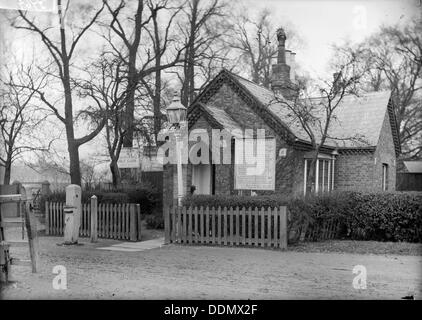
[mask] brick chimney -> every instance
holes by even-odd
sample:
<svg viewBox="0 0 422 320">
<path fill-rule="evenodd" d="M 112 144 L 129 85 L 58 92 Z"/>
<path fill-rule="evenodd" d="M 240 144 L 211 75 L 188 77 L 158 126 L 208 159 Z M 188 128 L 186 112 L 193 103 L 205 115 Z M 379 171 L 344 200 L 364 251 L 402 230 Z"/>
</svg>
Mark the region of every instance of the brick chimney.
<svg viewBox="0 0 422 320">
<path fill-rule="evenodd" d="M 279 93 L 285 98 L 289 100 L 293 98 L 295 94 L 294 85 L 291 80 L 290 67 L 287 63 L 286 56 L 287 53 L 289 56 L 289 61 L 291 57 L 291 52 L 285 49 L 286 34 L 282 28 L 277 29 L 278 50 L 277 63 L 272 66 L 272 70 L 271 87 L 274 92 Z"/>
</svg>

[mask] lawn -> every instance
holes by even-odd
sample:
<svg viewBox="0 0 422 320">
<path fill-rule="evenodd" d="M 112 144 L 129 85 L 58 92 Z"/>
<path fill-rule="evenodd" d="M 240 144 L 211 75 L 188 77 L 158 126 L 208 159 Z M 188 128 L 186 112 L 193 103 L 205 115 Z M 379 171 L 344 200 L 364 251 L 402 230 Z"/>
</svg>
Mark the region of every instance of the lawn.
<svg viewBox="0 0 422 320">
<path fill-rule="evenodd" d="M 345 240 L 328 240 L 330 241 L 310 242 L 303 242 L 289 246 L 289 250 L 300 252 L 321 252 L 342 253 L 365 254 L 390 255 L 397 255 L 422 256 L 422 244 L 418 243 L 396 242 L 361 241 Z"/>
<path fill-rule="evenodd" d="M 2 291 L 2 298 L 7 299 L 400 299 L 404 296 L 413 295 L 418 299 L 422 298 L 422 259 L 420 255 L 420 245 L 370 242 L 330 241 L 315 243 L 304 243 L 289 247 L 288 251 L 228 247 L 167 245 L 163 247 L 139 252 L 122 252 L 99 250 L 97 248 L 119 243 L 119 241 L 100 239 L 99 243 L 93 244 L 86 237 L 80 240 L 81 246 L 57 246 L 64 238 L 40 236 L 40 272 L 32 275 L 28 267 L 16 266 L 13 272 L 14 282 Z M 52 272 L 55 265 L 64 265 L 67 270 L 68 290 L 59 291 L 52 288 L 52 281 L 55 276 Z M 352 271 L 355 265 L 364 265 L 367 269 L 367 290 L 356 290 L 352 284 L 355 275 Z M 145 240 L 162 236 L 161 230 L 145 230 Z M 26 254 L 28 248 L 15 248 L 11 251 L 13 256 L 21 257 Z"/>
</svg>

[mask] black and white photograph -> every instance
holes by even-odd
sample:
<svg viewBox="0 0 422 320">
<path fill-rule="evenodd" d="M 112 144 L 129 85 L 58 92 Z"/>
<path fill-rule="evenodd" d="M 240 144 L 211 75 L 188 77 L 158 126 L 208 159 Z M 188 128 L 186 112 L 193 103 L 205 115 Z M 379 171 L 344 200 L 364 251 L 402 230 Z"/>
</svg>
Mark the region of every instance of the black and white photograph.
<svg viewBox="0 0 422 320">
<path fill-rule="evenodd" d="M 251 318 L 265 311 L 258 301 L 327 300 L 422 300 L 422 0 L 89 0 L 0 0 L 0 300 L 130 300 L 167 301 L 154 307 L 158 319 L 218 318 L 224 316 Z M 205 300 L 204 307 L 193 304 Z"/>
</svg>

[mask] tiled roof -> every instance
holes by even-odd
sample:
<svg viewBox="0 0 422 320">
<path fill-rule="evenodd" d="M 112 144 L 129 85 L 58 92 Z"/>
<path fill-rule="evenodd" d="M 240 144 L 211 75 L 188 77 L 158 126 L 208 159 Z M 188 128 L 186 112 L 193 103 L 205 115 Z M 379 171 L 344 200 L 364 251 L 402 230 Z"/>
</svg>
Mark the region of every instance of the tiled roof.
<svg viewBox="0 0 422 320">
<path fill-rule="evenodd" d="M 406 168 L 409 173 L 422 173 L 422 160 L 418 161 L 417 160 L 413 161 L 404 161 L 404 164 Z"/>
<path fill-rule="evenodd" d="M 386 113 L 391 93 L 387 91 L 379 92 L 367 93 L 357 96 L 344 96 L 336 110 L 335 115 L 332 119 L 329 135 L 336 139 L 327 139 L 325 144 L 329 146 L 346 148 L 363 147 L 369 147 L 377 145 L 382 126 Z M 256 84 L 239 76 L 232 74 L 238 82 L 256 98 L 261 104 L 265 106 L 283 122 L 292 132 L 296 137 L 302 140 L 309 141 L 309 137 L 298 121 L 294 119 L 290 110 L 280 101 L 280 97 L 276 100 L 274 93 L 270 90 Z M 317 108 L 323 104 L 323 98 L 313 98 L 307 103 L 311 103 Z M 313 133 L 320 132 L 315 127 Z M 320 107 L 322 117 L 324 110 Z"/>
<path fill-rule="evenodd" d="M 356 96 L 344 96 L 336 110 L 330 126 L 329 138 L 325 143 L 326 147 L 355 148 L 364 148 L 377 146 L 384 119 L 388 110 L 390 117 L 396 151 L 400 149 L 397 130 L 390 100 L 391 93 L 387 91 L 382 92 L 366 93 Z M 218 108 L 207 105 L 208 98 L 215 93 L 217 88 L 226 81 L 232 85 L 233 83 L 252 98 L 260 107 L 254 110 L 263 116 L 273 118 L 280 126 L 288 131 L 296 138 L 304 142 L 310 142 L 309 136 L 286 105 L 287 101 L 279 96 L 275 96 L 274 92 L 228 71 L 224 70 L 211 81 L 192 104 L 188 110 L 188 115 L 190 112 L 193 120 L 195 107 L 199 107 L 199 101 L 203 102 L 202 106 L 206 105 L 207 113 L 224 127 L 239 127 L 243 126 L 236 122 L 226 113 Z M 323 117 L 322 98 L 313 98 L 306 101 L 320 108 Z M 317 135 L 318 130 L 313 129 L 313 133 Z"/>
<path fill-rule="evenodd" d="M 239 124 L 229 115 L 222 109 L 209 105 L 203 105 L 203 108 L 215 119 L 227 130 L 230 131 L 237 130 L 242 131 L 242 128 L 240 124 Z"/>
<path fill-rule="evenodd" d="M 354 96 L 345 96 L 340 103 L 335 114 L 335 118 L 330 128 L 330 136 L 338 138 L 349 138 L 351 137 L 362 138 L 362 142 L 358 141 L 348 140 L 337 141 L 331 139 L 326 143 L 331 144 L 337 143 L 341 147 L 361 147 L 366 145 L 371 146 L 377 146 L 382 127 L 386 114 L 391 92 L 387 91 L 379 92 L 367 93 L 358 97 Z"/>
</svg>

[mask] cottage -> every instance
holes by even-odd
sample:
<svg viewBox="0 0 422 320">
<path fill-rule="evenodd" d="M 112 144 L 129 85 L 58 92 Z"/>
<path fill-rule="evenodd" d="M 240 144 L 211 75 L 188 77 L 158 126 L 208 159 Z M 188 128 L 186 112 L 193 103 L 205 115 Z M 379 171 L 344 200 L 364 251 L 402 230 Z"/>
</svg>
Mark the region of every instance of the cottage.
<svg viewBox="0 0 422 320">
<path fill-rule="evenodd" d="M 250 194 L 273 193 L 299 195 L 307 192 L 309 183 L 313 186 L 312 190 L 323 192 L 333 190 L 369 190 L 374 191 L 395 190 L 396 180 L 396 158 L 401 151 L 392 100 L 390 92 L 381 92 L 369 93 L 357 96 L 345 96 L 337 110 L 336 119 L 330 128 L 331 136 L 344 137 L 345 139 L 328 139 L 320 151 L 316 165 L 315 181 L 307 181 L 306 173 L 315 154 L 308 137 L 300 125 L 291 121 L 285 107 L 274 99 L 276 93 L 281 93 L 284 98 L 290 99 L 291 88 L 295 86 L 294 61 L 294 53 L 285 49 L 285 35 L 281 28 L 278 33 L 279 49 L 277 63 L 273 67 L 271 90 L 254 83 L 226 70 L 222 70 L 202 91 L 188 109 L 187 117 L 189 133 L 195 129 L 206 129 L 212 140 L 212 129 L 224 129 L 234 133 L 247 129 L 265 129 L 265 169 L 263 174 L 254 177 L 246 174 L 243 166 L 232 163 L 215 163 L 183 164 L 184 195 L 195 189 L 195 194 Z M 173 163 L 164 166 L 164 205 L 171 205 L 177 197 L 177 186 L 176 167 Z M 233 136 L 231 142 L 232 160 L 236 158 L 236 145 L 240 140 Z M 359 141 L 346 138 L 353 136 L 363 137 Z"/>
</svg>

